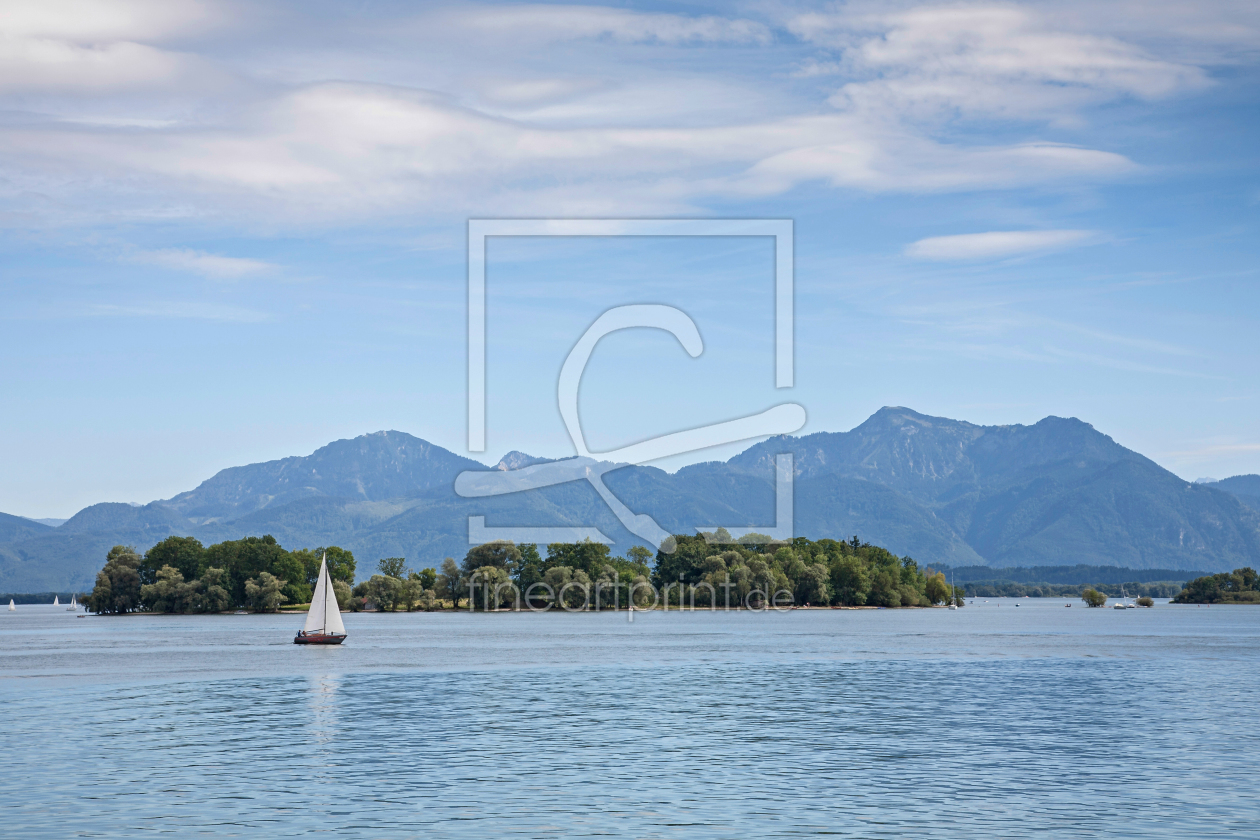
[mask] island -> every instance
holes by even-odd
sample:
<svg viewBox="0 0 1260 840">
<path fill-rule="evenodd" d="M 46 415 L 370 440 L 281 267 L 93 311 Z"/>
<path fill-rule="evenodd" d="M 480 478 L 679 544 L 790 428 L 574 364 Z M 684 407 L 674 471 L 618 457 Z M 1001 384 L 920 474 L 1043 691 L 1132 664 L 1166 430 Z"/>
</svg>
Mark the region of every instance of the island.
<svg viewBox="0 0 1260 840">
<path fill-rule="evenodd" d="M 271 612 L 308 602 L 324 555 L 340 609 L 398 611 L 454 609 L 485 611 L 508 609 L 755 609 L 801 607 L 868 608 L 929 607 L 963 603 L 963 588 L 949 585 L 944 574 L 857 538 L 779 541 L 754 533 L 735 539 L 722 528 L 714 532 L 675 536 L 656 554 L 644 546 L 631 546 L 623 556 L 613 556 L 607 545 L 589 541 L 540 546 L 499 541 L 472 547 L 460 563 L 447 556 L 438 568 L 410 569 L 404 557 L 381 558 L 372 577 L 354 585 L 356 562 L 351 551 L 335 546 L 287 551 L 271 536 L 251 537 L 204 546 L 193 537 L 171 536 L 141 554 L 132 546 L 114 546 L 86 602 L 91 611 L 102 614 L 151 613 L 208 613 L 241 610 Z"/>
<path fill-rule="evenodd" d="M 1244 567 L 1229 573 L 1221 573 L 1199 577 L 1188 582 L 1183 590 L 1171 602 L 1179 604 L 1260 604 L 1260 578 L 1255 570 L 1249 567 Z"/>
</svg>

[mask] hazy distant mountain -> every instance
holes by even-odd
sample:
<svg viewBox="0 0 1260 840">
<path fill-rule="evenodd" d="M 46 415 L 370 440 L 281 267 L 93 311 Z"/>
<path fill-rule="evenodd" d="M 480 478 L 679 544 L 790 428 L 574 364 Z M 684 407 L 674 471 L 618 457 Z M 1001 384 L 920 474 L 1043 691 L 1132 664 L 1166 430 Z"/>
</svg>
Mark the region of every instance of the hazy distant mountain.
<svg viewBox="0 0 1260 840">
<path fill-rule="evenodd" d="M 467 469 L 485 469 L 484 465 L 407 434 L 394 431 L 382 431 L 349 440 L 336 441 L 305 457 L 295 457 L 223 470 L 194 489 L 161 503 L 195 522 L 228 520 L 262 509 L 276 507 L 310 496 L 376 500 L 410 496 L 434 487 L 450 487 L 455 475 Z"/>
<path fill-rule="evenodd" d="M 1078 420 L 1049 417 L 1031 426 L 983 426 L 920 414 L 904 408 L 884 408 L 850 432 L 776 438 L 754 445 L 728 461 L 696 464 L 672 474 L 650 467 L 624 467 L 607 474 L 606 483 L 632 510 L 651 515 L 666 530 L 683 534 L 701 527 L 769 527 L 774 518 L 773 455 L 787 450 L 795 454 L 795 532 L 815 538 L 857 536 L 927 563 L 1012 566 L 1092 565 L 1217 571 L 1260 562 L 1260 476 L 1241 476 L 1209 484 L 1190 484 Z M 443 556 L 461 556 L 468 548 L 468 516 L 483 515 L 488 526 L 595 526 L 611 537 L 620 551 L 638 540 L 624 530 L 585 480 L 494 498 L 462 499 L 451 489 L 456 475 L 465 470 L 510 471 L 549 461 L 513 450 L 492 469 L 405 433 L 390 430 L 332 443 L 310 455 L 223 470 L 190 492 L 144 506 L 100 504 L 85 509 L 56 529 L 0 514 L 0 590 L 39 591 L 89 586 L 109 546 L 125 542 L 144 548 L 170 534 L 190 534 L 206 542 L 270 533 L 287 547 L 339 544 L 355 551 L 366 573 L 380 556 L 405 556 L 414 568 L 438 565 Z"/>
<path fill-rule="evenodd" d="M 26 518 L 0 513 L 0 544 L 19 541 L 53 531 L 51 527 Z"/>
<path fill-rule="evenodd" d="M 1244 503 L 1260 512 L 1260 475 L 1250 474 L 1236 476 L 1213 482 L 1211 486 L 1228 492 L 1236 496 Z"/>
<path fill-rule="evenodd" d="M 731 467 L 768 475 L 774 452 L 793 450 L 799 476 L 827 474 L 864 479 L 890 487 L 939 518 L 989 565 L 1115 565 L 1199 569 L 1234 567 L 1260 558 L 1260 526 L 1257 517 L 1219 484 L 1192 485 L 1078 420 L 1049 417 L 1033 425 L 983 427 L 959 421 L 925 416 L 903 408 L 884 408 L 849 433 L 818 433 L 800 438 L 773 439 L 754 446 L 730 460 Z"/>
<path fill-rule="evenodd" d="M 496 469 L 502 471 L 510 471 L 519 469 L 541 463 L 550 463 L 556 459 L 551 459 L 535 457 L 519 451 L 513 450 L 505 455 L 496 465 Z"/>
</svg>

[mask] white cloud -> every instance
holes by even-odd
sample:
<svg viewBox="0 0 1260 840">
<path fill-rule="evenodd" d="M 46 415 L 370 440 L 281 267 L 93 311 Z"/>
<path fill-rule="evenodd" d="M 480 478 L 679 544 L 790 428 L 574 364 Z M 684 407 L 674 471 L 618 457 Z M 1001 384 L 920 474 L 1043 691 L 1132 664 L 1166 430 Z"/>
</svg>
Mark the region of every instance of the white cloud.
<svg viewBox="0 0 1260 840">
<path fill-rule="evenodd" d="M 493 104 L 513 107 L 535 107 L 569 99 L 584 94 L 588 94 L 604 86 L 598 80 L 575 78 L 570 79 L 554 78 L 542 78 L 540 79 L 521 79 L 488 81 L 480 86 L 479 92 L 482 97 Z"/>
<path fill-rule="evenodd" d="M 190 56 L 160 48 L 150 43 L 195 32 L 203 34 L 221 24 L 225 18 L 210 6 L 191 0 L 42 0 L 38 2 L 0 1 L 0 91 L 41 92 L 78 91 L 87 93 L 173 85 L 204 69 L 204 63 Z"/>
<path fill-rule="evenodd" d="M 775 194 L 812 180 L 863 190 L 952 190 L 1042 184 L 1064 178 L 1109 177 L 1133 169 L 1121 155 L 1052 144 L 981 147 L 952 146 L 910 136 L 878 133 L 862 121 L 839 115 L 784 119 L 767 123 L 694 128 L 543 128 L 461 107 L 439 94 L 372 85 L 329 83 L 293 91 L 257 110 L 258 116 L 229 130 L 180 128 L 176 130 L 60 132 L 44 129 L 10 129 L 5 140 L 11 162 L 36 161 L 55 148 L 64 159 L 88 162 L 93 177 L 127 178 L 134 185 L 148 182 L 258 206 L 278 207 L 306 218 L 344 217 L 427 208 L 562 213 L 581 206 L 621 207 L 623 212 L 684 208 L 704 197 Z"/>
<path fill-rule="evenodd" d="M 23 10 L 5 34 L 22 48 L 0 53 L 0 108 L 30 112 L 46 96 L 50 119 L 0 123 L 0 218 L 22 223 L 38 213 L 143 218 L 172 213 L 284 224 L 400 213 L 474 212 L 558 214 L 696 212 L 715 199 L 779 194 L 810 182 L 863 191 L 954 191 L 1087 183 L 1133 173 L 1137 164 L 1112 151 L 1044 140 L 1024 129 L 1021 142 L 978 141 L 949 130 L 955 120 L 1032 119 L 1059 123 L 1081 118 L 1089 105 L 1121 97 L 1159 97 L 1194 90 L 1205 82 L 1203 70 L 1034 7 L 987 4 L 861 9 L 793 17 L 788 26 L 821 53 L 802 64 L 798 49 L 777 53 L 783 73 L 845 75 L 829 92 L 834 108 L 782 74 L 754 78 L 726 58 L 754 49 L 779 50 L 784 37 L 756 21 L 634 12 L 593 6 L 462 6 L 411 18 L 356 20 L 345 36 L 321 21 L 328 44 L 311 38 L 311 6 L 276 12 L 287 38 L 264 35 L 268 49 L 215 38 L 228 16 L 217 5 L 103 1 L 50 12 Z M 413 35 L 385 38 L 390 27 Z M 661 57 L 648 71 L 643 56 Z"/>
<path fill-rule="evenodd" d="M 918 259 L 948 261 L 957 260 L 981 260 L 1007 257 L 1062 248 L 1083 243 L 1095 237 L 1095 233 L 1087 230 L 1043 230 L 1039 231 L 1001 231 L 931 237 L 915 241 L 904 250 L 907 255 Z"/>
<path fill-rule="evenodd" d="M 637 12 L 599 6 L 563 5 L 519 5 L 515 6 L 480 6 L 436 13 L 432 18 L 438 25 L 509 38 L 515 41 L 552 41 L 603 38 L 630 43 L 646 42 L 668 44 L 695 43 L 766 43 L 773 37 L 768 27 L 758 22 L 714 16 L 691 17 L 671 14 Z"/>
<path fill-rule="evenodd" d="M 145 41 L 205 31 L 208 27 L 224 22 L 224 13 L 209 4 L 195 0 L 37 0 L 3 0 L 0 4 L 0 35 L 12 38 L 54 39 L 87 44 L 115 41 Z"/>
<path fill-rule="evenodd" d="M 942 6 L 927 5 L 885 13 L 804 14 L 789 22 L 789 28 L 805 40 L 839 51 L 850 74 L 860 78 L 843 85 L 831 99 L 837 107 L 899 119 L 1007 118 L 1020 119 L 1051 119 L 1071 117 L 1081 106 L 1127 96 L 1158 98 L 1206 86 L 1207 74 L 1199 67 L 1153 57 L 1139 47 L 1110 36 L 1064 30 L 1057 15 L 1008 4 L 978 3 Z"/>
<path fill-rule="evenodd" d="M 168 84 L 176 77 L 184 74 L 187 60 L 180 56 L 144 45 L 130 42 L 119 42 L 88 46 L 47 39 L 22 39 L 18 40 L 0 40 L 0 90 L 40 91 L 45 90 L 76 90 L 88 92 Z"/>
<path fill-rule="evenodd" d="M 237 279 L 271 272 L 278 268 L 273 264 L 254 259 L 223 256 L 193 250 L 175 249 L 165 249 L 152 251 L 141 251 L 130 256 L 133 261 L 194 273 L 214 279 Z"/>
</svg>

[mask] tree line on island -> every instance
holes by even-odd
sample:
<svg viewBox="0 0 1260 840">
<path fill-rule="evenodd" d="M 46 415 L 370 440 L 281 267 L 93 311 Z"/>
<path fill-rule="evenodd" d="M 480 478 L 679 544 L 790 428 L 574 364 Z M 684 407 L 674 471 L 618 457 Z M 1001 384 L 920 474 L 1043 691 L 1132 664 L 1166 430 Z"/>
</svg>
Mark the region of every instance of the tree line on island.
<svg viewBox="0 0 1260 840">
<path fill-rule="evenodd" d="M 94 588 L 84 602 L 88 609 L 96 613 L 115 614 L 142 611 L 169 613 L 212 613 L 244 608 L 262 612 L 274 611 L 285 603 L 309 603 L 324 555 L 339 599 L 351 597 L 350 583 L 355 578 L 356 564 L 352 553 L 335 546 L 288 551 L 269 535 L 219 543 L 206 547 L 193 537 L 170 536 L 140 555 L 132 546 L 114 546 L 108 553 L 105 565 L 97 575 Z"/>
<path fill-rule="evenodd" d="M 1189 581 L 1181 592 L 1173 599 L 1173 603 L 1194 604 L 1260 604 L 1260 577 L 1255 570 L 1249 567 L 1244 567 L 1229 573 L 1222 573 L 1204 576 Z"/>
<path fill-rule="evenodd" d="M 922 607 L 962 601 L 962 588 L 949 586 L 943 574 L 853 537 L 850 541 L 796 539 L 783 543 L 755 533 L 735 540 L 721 528 L 716 533 L 674 536 L 672 553 L 633 546 L 622 556 L 613 556 L 607 545 L 593 542 L 547 544 L 544 556 L 537 545 L 493 542 L 471 548 L 460 563 L 448 556 L 437 569 L 410 570 L 404 558 L 382 558 L 371 578 L 353 586 L 357 564 L 351 552 L 335 546 L 288 551 L 270 535 L 223 542 L 206 547 L 192 537 L 167 537 L 142 555 L 130 546 L 113 547 L 85 604 L 96 613 L 207 613 L 246 608 L 262 612 L 308 603 L 325 553 L 341 610 L 485 609 L 524 608 L 606 609 L 687 606 L 758 609 L 796 605 L 831 606 Z"/>
</svg>

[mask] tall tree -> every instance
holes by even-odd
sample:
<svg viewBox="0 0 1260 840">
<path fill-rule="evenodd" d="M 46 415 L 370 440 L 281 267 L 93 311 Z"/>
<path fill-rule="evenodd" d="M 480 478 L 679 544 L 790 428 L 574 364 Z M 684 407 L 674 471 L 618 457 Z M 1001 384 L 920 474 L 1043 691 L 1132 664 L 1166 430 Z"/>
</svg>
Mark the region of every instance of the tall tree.
<svg viewBox="0 0 1260 840">
<path fill-rule="evenodd" d="M 399 579 L 405 578 L 408 571 L 405 558 L 399 557 L 392 557 L 378 560 L 378 571 L 383 575 Z"/>
<path fill-rule="evenodd" d="M 87 602 L 88 608 L 94 612 L 108 614 L 120 614 L 142 609 L 140 569 L 143 559 L 132 546 L 120 546 L 112 547 L 107 556 L 106 563 L 97 576 L 95 587 Z"/>
<path fill-rule="evenodd" d="M 255 578 L 251 578 L 246 581 L 245 588 L 247 600 L 251 608 L 258 612 L 273 612 L 277 610 L 280 604 L 288 600 L 283 591 L 286 581 L 278 578 L 267 572 L 262 572 Z"/>
<path fill-rule="evenodd" d="M 201 576 L 205 568 L 205 547 L 194 537 L 169 536 L 152 547 L 146 552 L 140 570 L 143 585 L 156 583 L 158 571 L 164 566 L 169 566 L 179 572 L 184 580 L 190 581 Z"/>
<path fill-rule="evenodd" d="M 471 574 L 476 569 L 489 566 L 510 571 L 518 567 L 521 560 L 521 553 L 511 541 L 493 541 L 472 548 L 467 553 L 462 564 L 462 570 L 465 575 Z"/>
</svg>

